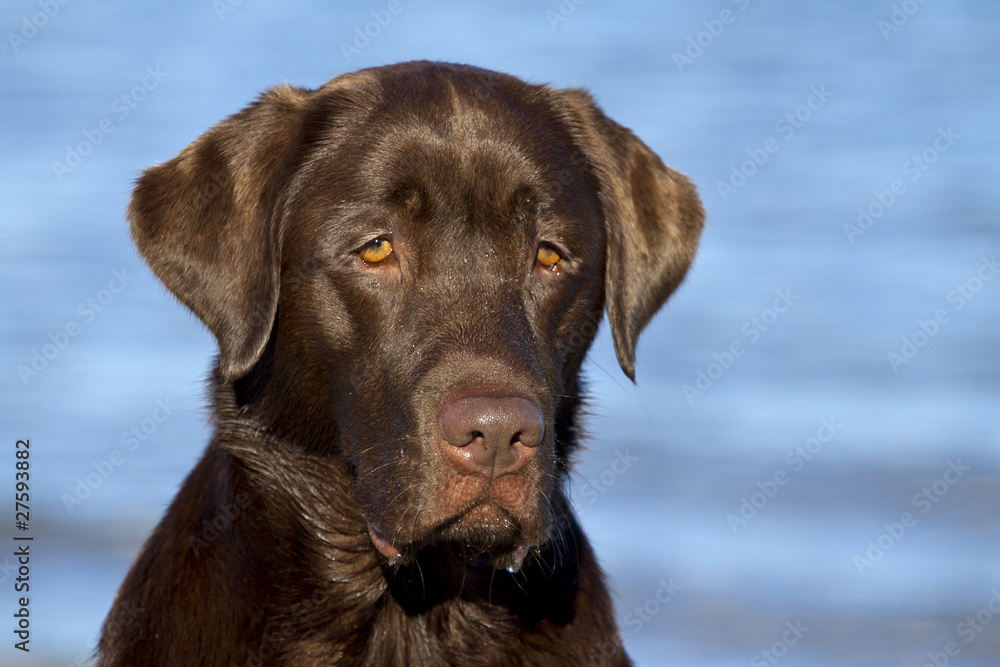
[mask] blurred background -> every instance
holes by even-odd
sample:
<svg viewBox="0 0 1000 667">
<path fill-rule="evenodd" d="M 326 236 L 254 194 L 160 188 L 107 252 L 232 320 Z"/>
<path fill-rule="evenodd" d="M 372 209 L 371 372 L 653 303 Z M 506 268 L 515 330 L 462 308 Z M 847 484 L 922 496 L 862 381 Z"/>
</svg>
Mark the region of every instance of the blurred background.
<svg viewBox="0 0 1000 667">
<path fill-rule="evenodd" d="M 208 332 L 156 282 L 130 244 L 124 214 L 132 183 L 144 167 L 169 159 L 206 129 L 278 82 L 314 87 L 345 71 L 417 58 L 465 62 L 515 74 L 533 82 L 589 88 L 606 111 L 698 184 L 709 216 L 700 251 L 688 279 L 640 338 L 636 387 L 618 370 L 608 333 L 602 329 L 586 366 L 593 396 L 589 443 L 573 482 L 574 504 L 610 578 L 625 643 L 637 665 L 1000 665 L 1000 265 L 1000 108 L 1000 14 L 992 0 L 897 0 L 798 3 L 755 0 L 604 2 L 593 0 L 487 3 L 368 0 L 361 2 L 219 0 L 137 3 L 19 0 L 6 2 L 0 20 L 0 290 L 0 544 L 0 664 L 86 665 L 114 594 L 133 557 L 209 440 L 203 387 L 216 347 Z M 14 650 L 14 448 L 17 438 L 31 439 L 31 653 Z"/>
</svg>

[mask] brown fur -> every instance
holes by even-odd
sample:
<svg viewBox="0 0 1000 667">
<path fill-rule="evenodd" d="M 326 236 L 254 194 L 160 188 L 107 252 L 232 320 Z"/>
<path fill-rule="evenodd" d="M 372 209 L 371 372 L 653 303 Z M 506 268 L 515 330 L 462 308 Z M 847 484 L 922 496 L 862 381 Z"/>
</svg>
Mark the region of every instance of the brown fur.
<svg viewBox="0 0 1000 667">
<path fill-rule="evenodd" d="M 580 366 L 606 306 L 621 368 L 632 378 L 635 343 L 642 328 L 682 280 L 696 248 L 704 214 L 693 186 L 624 128 L 605 117 L 585 92 L 529 85 L 510 76 L 466 66 L 415 62 L 345 74 L 314 91 L 280 86 L 204 134 L 173 159 L 145 172 L 128 209 L 133 237 L 153 271 L 213 332 L 221 348 L 212 383 L 215 432 L 208 449 L 136 560 L 111 609 L 99 647 L 101 665 L 626 665 L 600 568 L 566 501 L 565 487 L 581 401 Z M 468 450 L 445 443 L 439 422 L 479 405 L 500 405 L 502 420 L 540 420 L 541 443 L 512 443 L 508 470 L 461 459 Z M 393 254 L 379 264 L 360 261 L 358 249 L 377 237 L 391 239 Z M 564 257 L 553 272 L 535 261 L 536 248 L 544 241 Z M 471 396 L 461 410 L 444 408 Z"/>
</svg>

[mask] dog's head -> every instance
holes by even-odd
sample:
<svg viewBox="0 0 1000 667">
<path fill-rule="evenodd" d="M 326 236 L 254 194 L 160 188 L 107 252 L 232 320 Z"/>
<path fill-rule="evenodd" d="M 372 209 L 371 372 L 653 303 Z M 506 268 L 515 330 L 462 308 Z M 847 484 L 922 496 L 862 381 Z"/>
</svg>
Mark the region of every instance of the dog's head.
<svg viewBox="0 0 1000 667">
<path fill-rule="evenodd" d="M 340 462 L 352 476 L 353 493 L 376 549 L 393 560 L 429 543 L 447 541 L 487 552 L 496 564 L 516 568 L 528 547 L 546 542 L 552 525 L 552 501 L 564 478 L 579 400 L 578 371 L 606 307 L 619 363 L 631 378 L 638 333 L 684 277 L 696 247 L 704 213 L 691 182 L 667 166 L 628 130 L 609 120 L 583 91 L 533 86 L 506 75 L 464 66 L 419 62 L 366 70 L 337 78 L 315 91 L 280 86 L 204 134 L 173 159 L 144 173 L 128 210 L 134 238 L 149 264 L 166 286 L 210 328 L 221 346 L 216 378 L 234 389 L 242 415 L 302 448 Z"/>
</svg>

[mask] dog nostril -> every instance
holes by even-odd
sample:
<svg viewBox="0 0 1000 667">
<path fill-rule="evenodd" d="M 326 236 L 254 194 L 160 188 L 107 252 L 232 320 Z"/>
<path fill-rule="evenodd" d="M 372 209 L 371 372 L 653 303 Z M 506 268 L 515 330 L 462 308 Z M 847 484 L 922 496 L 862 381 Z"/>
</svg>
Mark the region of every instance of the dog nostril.
<svg viewBox="0 0 1000 667">
<path fill-rule="evenodd" d="M 452 401 L 444 406 L 439 416 L 439 427 L 443 438 L 451 447 L 446 450 L 465 467 L 484 474 L 492 474 L 514 471 L 523 466 L 543 439 L 545 427 L 541 411 L 536 402 L 520 397 L 504 397 L 498 398 L 473 396 Z"/>
<path fill-rule="evenodd" d="M 532 434 L 526 434 L 522 431 L 513 436 L 510 441 L 509 446 L 513 447 L 519 445 L 519 444 L 528 447 L 536 447 L 538 444 L 538 438 Z"/>
<path fill-rule="evenodd" d="M 544 424 L 539 420 L 537 424 L 533 424 L 527 429 L 516 434 L 511 440 L 510 445 L 513 446 L 519 444 L 529 448 L 536 448 L 541 442 L 544 435 Z"/>
<path fill-rule="evenodd" d="M 485 439 L 482 433 L 478 432 L 474 432 L 465 437 L 459 435 L 454 438 L 454 441 L 446 439 L 449 443 L 458 448 L 465 448 Z"/>
</svg>

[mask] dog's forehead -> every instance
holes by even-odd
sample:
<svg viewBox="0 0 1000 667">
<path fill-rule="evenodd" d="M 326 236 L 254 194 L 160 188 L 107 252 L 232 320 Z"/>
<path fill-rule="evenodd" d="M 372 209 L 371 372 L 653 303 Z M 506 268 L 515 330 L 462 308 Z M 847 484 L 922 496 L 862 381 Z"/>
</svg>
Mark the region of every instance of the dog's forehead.
<svg viewBox="0 0 1000 667">
<path fill-rule="evenodd" d="M 486 124 L 474 130 L 465 125 L 466 119 L 460 119 L 455 124 L 465 126 L 443 133 L 428 125 L 396 127 L 383 135 L 378 143 L 359 163 L 359 170 L 368 176 L 359 184 L 361 199 L 373 202 L 384 202 L 407 210 L 415 220 L 448 219 L 473 223 L 488 217 L 496 220 L 517 218 L 542 206 L 553 206 L 559 194 L 552 187 L 558 183 L 555 157 L 550 155 L 533 156 L 529 147 L 505 135 L 502 127 L 492 130 Z"/>
<path fill-rule="evenodd" d="M 588 261 L 599 261 L 604 237 L 601 202 L 586 159 L 559 113 L 553 92 L 490 72 L 468 81 L 462 71 L 454 81 L 449 74 L 428 80 L 423 71 L 383 83 L 371 83 L 344 90 L 321 90 L 312 105 L 311 130 L 305 133 L 305 157 L 286 191 L 283 214 L 284 246 L 293 256 L 351 252 L 381 235 L 408 242 L 426 261 L 420 265 L 430 270 L 436 260 L 447 261 L 457 250 L 479 250 L 507 258 L 503 271 L 516 271 L 538 241 L 554 243 L 569 254 Z M 318 233 L 325 239 L 318 246 L 310 241 Z"/>
<path fill-rule="evenodd" d="M 463 78 L 462 72 L 457 78 L 414 76 L 392 78 L 361 95 L 353 93 L 349 111 L 338 105 L 325 105 L 329 116 L 319 137 L 312 139 L 312 152 L 291 189 L 291 199 L 306 202 L 314 209 L 324 206 L 342 211 L 404 209 L 411 224 L 448 225 L 447 232 L 467 226 L 475 234 L 487 230 L 495 236 L 520 235 L 526 219 L 543 210 L 552 220 L 596 220 L 599 203 L 582 166 L 585 161 L 549 100 L 535 87 L 513 79 Z"/>
</svg>

